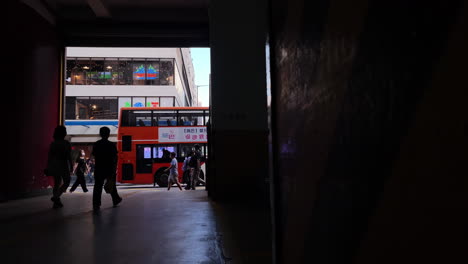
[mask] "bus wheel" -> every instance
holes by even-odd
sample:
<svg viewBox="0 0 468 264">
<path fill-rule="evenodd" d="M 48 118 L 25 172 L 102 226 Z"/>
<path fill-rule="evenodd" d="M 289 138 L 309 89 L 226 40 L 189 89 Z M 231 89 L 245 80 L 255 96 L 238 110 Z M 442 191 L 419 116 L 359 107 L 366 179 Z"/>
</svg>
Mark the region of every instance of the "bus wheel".
<svg viewBox="0 0 468 264">
<path fill-rule="evenodd" d="M 163 171 L 167 168 L 161 168 L 155 173 L 154 178 L 154 182 L 158 184 L 159 187 L 167 187 L 168 185 L 168 180 L 169 174 L 166 172 Z"/>
<path fill-rule="evenodd" d="M 203 170 L 200 170 L 199 177 L 201 179 L 205 181 L 205 176 Z M 205 184 L 199 181 L 198 181 L 197 185 L 200 186 L 204 186 Z"/>
</svg>

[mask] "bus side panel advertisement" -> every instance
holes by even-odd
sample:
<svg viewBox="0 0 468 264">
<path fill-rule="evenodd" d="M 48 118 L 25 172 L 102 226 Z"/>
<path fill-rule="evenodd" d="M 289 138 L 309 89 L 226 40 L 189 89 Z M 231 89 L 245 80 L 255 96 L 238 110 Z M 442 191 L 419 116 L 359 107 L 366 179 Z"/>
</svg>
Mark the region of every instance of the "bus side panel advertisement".
<svg viewBox="0 0 468 264">
<path fill-rule="evenodd" d="M 159 137 L 159 143 L 166 142 L 207 142 L 207 132 L 206 127 L 192 127 L 159 127 L 158 131 Z"/>
</svg>

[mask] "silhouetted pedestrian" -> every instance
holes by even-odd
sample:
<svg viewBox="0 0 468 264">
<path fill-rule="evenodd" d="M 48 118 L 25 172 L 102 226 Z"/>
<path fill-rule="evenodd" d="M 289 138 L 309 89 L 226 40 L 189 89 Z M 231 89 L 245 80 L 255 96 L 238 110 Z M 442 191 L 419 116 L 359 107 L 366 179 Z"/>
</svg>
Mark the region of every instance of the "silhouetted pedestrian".
<svg viewBox="0 0 468 264">
<path fill-rule="evenodd" d="M 193 151 L 189 151 L 187 156 L 185 157 L 182 168 L 183 174 L 183 183 L 186 183 L 185 190 L 189 190 L 190 189 L 190 185 L 191 179 L 190 181 L 191 170 L 189 166 L 189 161 L 193 154 Z"/>
<path fill-rule="evenodd" d="M 70 193 L 71 193 L 79 186 L 77 185 L 81 185 L 83 192 L 88 192 L 87 185 L 86 187 L 85 173 L 89 172 L 88 171 L 88 168 L 86 162 L 84 158 L 85 154 L 84 150 L 80 150 L 79 152 L 80 154 L 78 158 L 76 159 L 75 164 L 75 168 L 74 170 L 76 177 L 75 183 L 71 186 Z"/>
<path fill-rule="evenodd" d="M 176 158 L 176 154 L 175 152 L 171 152 L 170 155 L 171 160 L 170 167 L 164 170 L 166 173 L 169 169 L 170 173 L 170 174 L 168 178 L 168 190 L 170 190 L 171 186 L 175 183 L 182 192 L 182 188 L 178 180 L 178 164 Z"/>
<path fill-rule="evenodd" d="M 199 176 L 201 168 L 201 156 L 200 145 L 197 144 L 193 147 L 195 147 L 195 151 L 190 160 L 188 164 L 189 164 L 191 170 L 190 185 L 190 189 L 195 190 L 199 180 Z"/>
<path fill-rule="evenodd" d="M 88 172 L 88 182 L 91 183 L 93 182 L 94 166 L 94 159 L 90 158 L 87 160 Z"/>
<path fill-rule="evenodd" d="M 162 158 L 165 159 L 170 159 L 170 151 L 164 148 L 162 150 Z"/>
<path fill-rule="evenodd" d="M 64 207 L 60 199 L 61 194 L 65 192 L 68 187 L 70 183 L 70 176 L 72 172 L 73 167 L 71 155 L 71 145 L 65 138 L 67 134 L 66 127 L 61 125 L 60 125 L 55 128 L 53 136 L 54 140 L 49 147 L 47 167 L 45 174 L 54 178 L 53 195 L 51 199 L 53 203 L 53 208 L 59 208 Z"/>
<path fill-rule="evenodd" d="M 93 146 L 92 156 L 94 156 L 95 164 L 95 168 L 94 175 L 95 183 L 93 193 L 93 210 L 99 210 L 101 203 L 101 198 L 104 181 L 111 186 L 110 194 L 111 194 L 114 206 L 120 203 L 122 199 L 118 194 L 115 181 L 116 181 L 117 150 L 114 144 L 108 140 L 110 133 L 110 129 L 107 127 L 100 127 L 100 135 L 102 139 L 95 142 Z"/>
</svg>

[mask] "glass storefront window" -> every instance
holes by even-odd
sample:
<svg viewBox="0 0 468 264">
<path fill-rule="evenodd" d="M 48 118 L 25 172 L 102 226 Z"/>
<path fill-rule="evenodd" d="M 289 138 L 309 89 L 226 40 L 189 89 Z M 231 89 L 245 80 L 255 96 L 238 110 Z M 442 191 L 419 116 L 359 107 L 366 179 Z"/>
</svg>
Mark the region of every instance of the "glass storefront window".
<svg viewBox="0 0 468 264">
<path fill-rule="evenodd" d="M 76 97 L 66 97 L 65 102 L 65 119 L 76 119 L 76 115 L 75 111 L 76 107 Z"/>
<path fill-rule="evenodd" d="M 119 109 L 123 107 L 132 107 L 132 98 L 130 97 L 119 97 L 118 102 L 118 107 Z"/>
<path fill-rule="evenodd" d="M 174 85 L 174 59 L 159 59 L 129 58 L 87 58 L 80 57 L 76 58 L 68 58 L 66 69 L 66 83 L 72 85 Z"/>
<path fill-rule="evenodd" d="M 105 78 L 107 73 L 104 70 L 104 58 L 98 59 L 95 58 L 90 60 L 90 69 L 87 75 L 89 80 L 88 84 L 93 85 L 105 84 Z"/>
<path fill-rule="evenodd" d="M 176 97 L 162 97 L 164 98 L 156 97 L 86 97 L 66 97 L 65 102 L 65 119 L 118 119 L 118 115 L 120 114 L 120 108 L 125 107 L 142 107 L 146 105 L 146 107 L 158 107 L 162 101 L 167 105 L 171 107 Z M 176 122 L 176 118 L 174 116 L 174 122 Z"/>
<path fill-rule="evenodd" d="M 160 84 L 163 85 L 174 85 L 174 66 L 173 59 L 161 59 L 160 62 L 160 66 L 161 71 L 160 76 Z"/>
<path fill-rule="evenodd" d="M 73 84 L 73 71 L 75 70 L 76 64 L 76 60 L 74 59 L 70 59 L 66 61 L 66 84 Z"/>
<path fill-rule="evenodd" d="M 77 58 L 74 66 L 71 70 L 71 72 L 70 81 L 72 85 L 84 85 L 88 84 L 88 77 L 87 75 L 90 69 L 90 58 Z"/>
<path fill-rule="evenodd" d="M 104 67 L 104 83 L 107 85 L 115 85 L 119 84 L 119 63 L 117 59 L 118 58 L 109 58 L 105 60 Z"/>
<path fill-rule="evenodd" d="M 118 99 L 115 97 L 106 98 L 102 97 L 76 97 L 75 112 L 75 119 L 117 119 L 118 113 Z"/>
<path fill-rule="evenodd" d="M 157 61 L 147 61 L 146 66 L 146 85 L 159 85 L 160 83 L 160 75 L 159 62 Z"/>
<path fill-rule="evenodd" d="M 132 83 L 133 76 L 132 72 L 132 68 L 131 59 L 119 59 L 119 85 L 131 85 Z"/>
<path fill-rule="evenodd" d="M 132 62 L 133 80 L 133 85 L 145 85 L 146 74 L 145 61 L 143 60 L 135 60 Z"/>
<path fill-rule="evenodd" d="M 174 97 L 161 97 L 160 100 L 160 106 L 163 107 L 173 107 L 174 105 Z"/>
</svg>

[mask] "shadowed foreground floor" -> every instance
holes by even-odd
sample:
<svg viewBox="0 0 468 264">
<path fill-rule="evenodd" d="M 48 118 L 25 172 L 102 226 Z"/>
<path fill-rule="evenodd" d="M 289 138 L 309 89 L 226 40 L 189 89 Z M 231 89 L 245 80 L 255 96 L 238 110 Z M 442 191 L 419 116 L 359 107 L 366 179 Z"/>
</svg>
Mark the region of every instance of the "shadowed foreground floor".
<svg viewBox="0 0 468 264">
<path fill-rule="evenodd" d="M 103 193 L 103 204 L 99 214 L 94 214 L 91 209 L 92 187 L 88 193 L 83 193 L 79 190 L 72 194 L 68 193 L 63 195 L 64 208 L 53 210 L 48 196 L 43 196 L 13 201 L 0 205 L 1 240 L 0 245 L 3 263 L 224 263 L 217 239 L 216 226 L 213 207 L 203 190 L 181 192 L 176 188 L 168 192 L 163 189 L 134 189 L 130 188 L 119 190 L 124 200 L 116 209 L 112 207 L 110 196 Z"/>
</svg>

